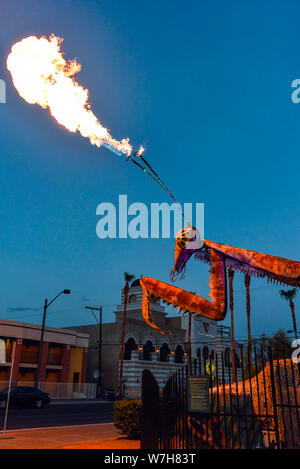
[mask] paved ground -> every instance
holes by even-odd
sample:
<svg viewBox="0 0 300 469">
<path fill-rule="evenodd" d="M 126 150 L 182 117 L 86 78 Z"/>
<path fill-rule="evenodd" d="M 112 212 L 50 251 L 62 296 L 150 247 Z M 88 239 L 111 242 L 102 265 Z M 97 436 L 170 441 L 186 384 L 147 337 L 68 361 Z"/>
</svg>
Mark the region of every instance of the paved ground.
<svg viewBox="0 0 300 469">
<path fill-rule="evenodd" d="M 22 430 L 9 430 L 4 437 L 0 432 L 0 449 L 80 449 L 139 449 L 140 445 L 140 441 L 130 440 L 119 434 L 112 423 L 97 424 L 76 426 L 70 426 Z"/>
<path fill-rule="evenodd" d="M 107 423 L 113 421 L 113 402 L 103 401 L 72 401 L 64 402 L 62 401 L 52 402 L 48 408 L 42 409 L 9 409 L 7 428 L 8 430 L 47 427 L 78 425 L 88 424 Z M 2 430 L 4 418 L 4 410 L 0 409 L 0 431 Z"/>
</svg>

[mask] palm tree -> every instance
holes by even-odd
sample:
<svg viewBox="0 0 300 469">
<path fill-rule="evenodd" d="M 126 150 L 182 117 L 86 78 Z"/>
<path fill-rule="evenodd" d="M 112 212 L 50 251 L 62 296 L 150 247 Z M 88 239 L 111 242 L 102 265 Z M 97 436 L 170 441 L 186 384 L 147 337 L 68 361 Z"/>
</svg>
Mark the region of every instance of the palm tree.
<svg viewBox="0 0 300 469">
<path fill-rule="evenodd" d="M 233 283 L 234 271 L 231 269 L 228 270 L 229 286 L 230 301 L 231 321 L 231 338 L 232 360 L 232 379 L 233 383 L 235 382 L 237 378 L 236 369 L 235 348 L 234 327 L 234 309 L 233 288 Z"/>
<path fill-rule="evenodd" d="M 191 332 L 192 314 L 189 310 L 188 332 L 187 348 L 188 356 L 188 364 L 190 372 L 191 372 L 191 360 L 192 356 L 191 339 Z M 196 294 L 196 291 L 192 291 L 189 293 Z"/>
<path fill-rule="evenodd" d="M 297 288 L 292 288 L 294 289 L 286 290 L 280 290 L 280 296 L 287 301 L 289 301 L 289 303 L 292 315 L 295 338 L 297 341 L 297 329 L 296 322 L 294 300 L 298 292 L 297 293 Z"/>
<path fill-rule="evenodd" d="M 245 280 L 246 292 L 246 296 L 247 320 L 248 340 L 249 366 L 251 370 L 252 362 L 252 345 L 251 334 L 250 313 L 250 275 L 246 273 L 244 280 Z"/>
<path fill-rule="evenodd" d="M 125 343 L 124 345 L 125 335 L 126 320 L 127 310 L 127 306 L 129 287 L 129 283 L 133 280 L 135 276 L 126 272 L 124 274 L 124 278 L 125 284 L 123 292 L 124 292 L 124 307 L 123 314 L 122 331 L 121 335 L 120 358 L 120 364 L 119 387 L 119 398 L 122 399 L 123 397 L 123 388 L 122 384 L 123 376 L 123 367 L 124 355 Z"/>
</svg>

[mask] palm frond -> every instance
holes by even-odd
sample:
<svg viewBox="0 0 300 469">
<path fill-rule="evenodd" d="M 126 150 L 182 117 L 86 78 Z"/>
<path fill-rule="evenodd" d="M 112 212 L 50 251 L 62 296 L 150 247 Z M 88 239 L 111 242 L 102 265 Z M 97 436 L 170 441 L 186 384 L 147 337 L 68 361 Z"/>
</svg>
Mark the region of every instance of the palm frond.
<svg viewBox="0 0 300 469">
<path fill-rule="evenodd" d="M 288 290 L 280 290 L 279 293 L 282 298 L 288 301 L 291 300 L 293 300 L 296 296 L 298 292 L 296 287 L 292 289 Z"/>
<path fill-rule="evenodd" d="M 124 278 L 125 282 L 126 282 L 130 283 L 135 277 L 136 276 L 127 272 L 124 272 Z"/>
</svg>

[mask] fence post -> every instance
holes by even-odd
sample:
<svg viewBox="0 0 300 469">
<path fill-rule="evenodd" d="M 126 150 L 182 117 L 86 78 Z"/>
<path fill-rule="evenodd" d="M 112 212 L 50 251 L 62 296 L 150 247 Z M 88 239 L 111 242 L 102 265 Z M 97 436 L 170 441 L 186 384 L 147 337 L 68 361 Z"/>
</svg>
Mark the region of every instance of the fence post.
<svg viewBox="0 0 300 469">
<path fill-rule="evenodd" d="M 158 384 L 152 373 L 146 368 L 142 373 L 142 402 L 141 419 L 142 423 L 141 440 L 141 449 L 158 449 L 161 443 L 160 439 L 161 435 L 161 424 L 160 401 Z"/>
<path fill-rule="evenodd" d="M 274 420 L 275 432 L 277 448 L 280 449 L 280 443 L 278 427 L 278 419 L 277 410 L 276 393 L 275 382 L 274 378 L 273 361 L 272 350 L 270 346 L 269 349 L 269 353 L 270 373 L 271 384 L 272 394 L 272 402 L 273 406 Z"/>
</svg>

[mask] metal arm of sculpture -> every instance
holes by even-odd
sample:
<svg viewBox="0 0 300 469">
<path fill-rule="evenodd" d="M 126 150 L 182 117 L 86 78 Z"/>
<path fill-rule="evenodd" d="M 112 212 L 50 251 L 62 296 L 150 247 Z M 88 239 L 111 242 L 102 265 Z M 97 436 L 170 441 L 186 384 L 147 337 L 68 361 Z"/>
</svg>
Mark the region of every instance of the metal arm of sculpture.
<svg viewBox="0 0 300 469">
<path fill-rule="evenodd" d="M 177 234 L 175 246 L 175 264 L 171 272 L 171 279 L 173 280 L 178 277 L 183 278 L 187 262 L 194 253 L 196 259 L 210 264 L 210 294 L 212 302 L 199 296 L 169 284 L 144 276 L 140 281 L 143 290 L 142 311 L 146 323 L 162 334 L 169 334 L 156 325 L 151 315 L 151 308 L 150 303 L 151 297 L 162 299 L 164 303 L 171 304 L 178 307 L 179 311 L 184 313 L 189 312 L 216 320 L 224 320 L 227 310 L 227 296 L 226 269 L 235 270 L 262 278 L 267 277 L 268 281 L 279 282 L 287 285 L 300 286 L 300 262 L 243 249 L 229 246 L 207 240 L 200 241 L 199 231 L 192 227 L 185 227 Z"/>
</svg>

